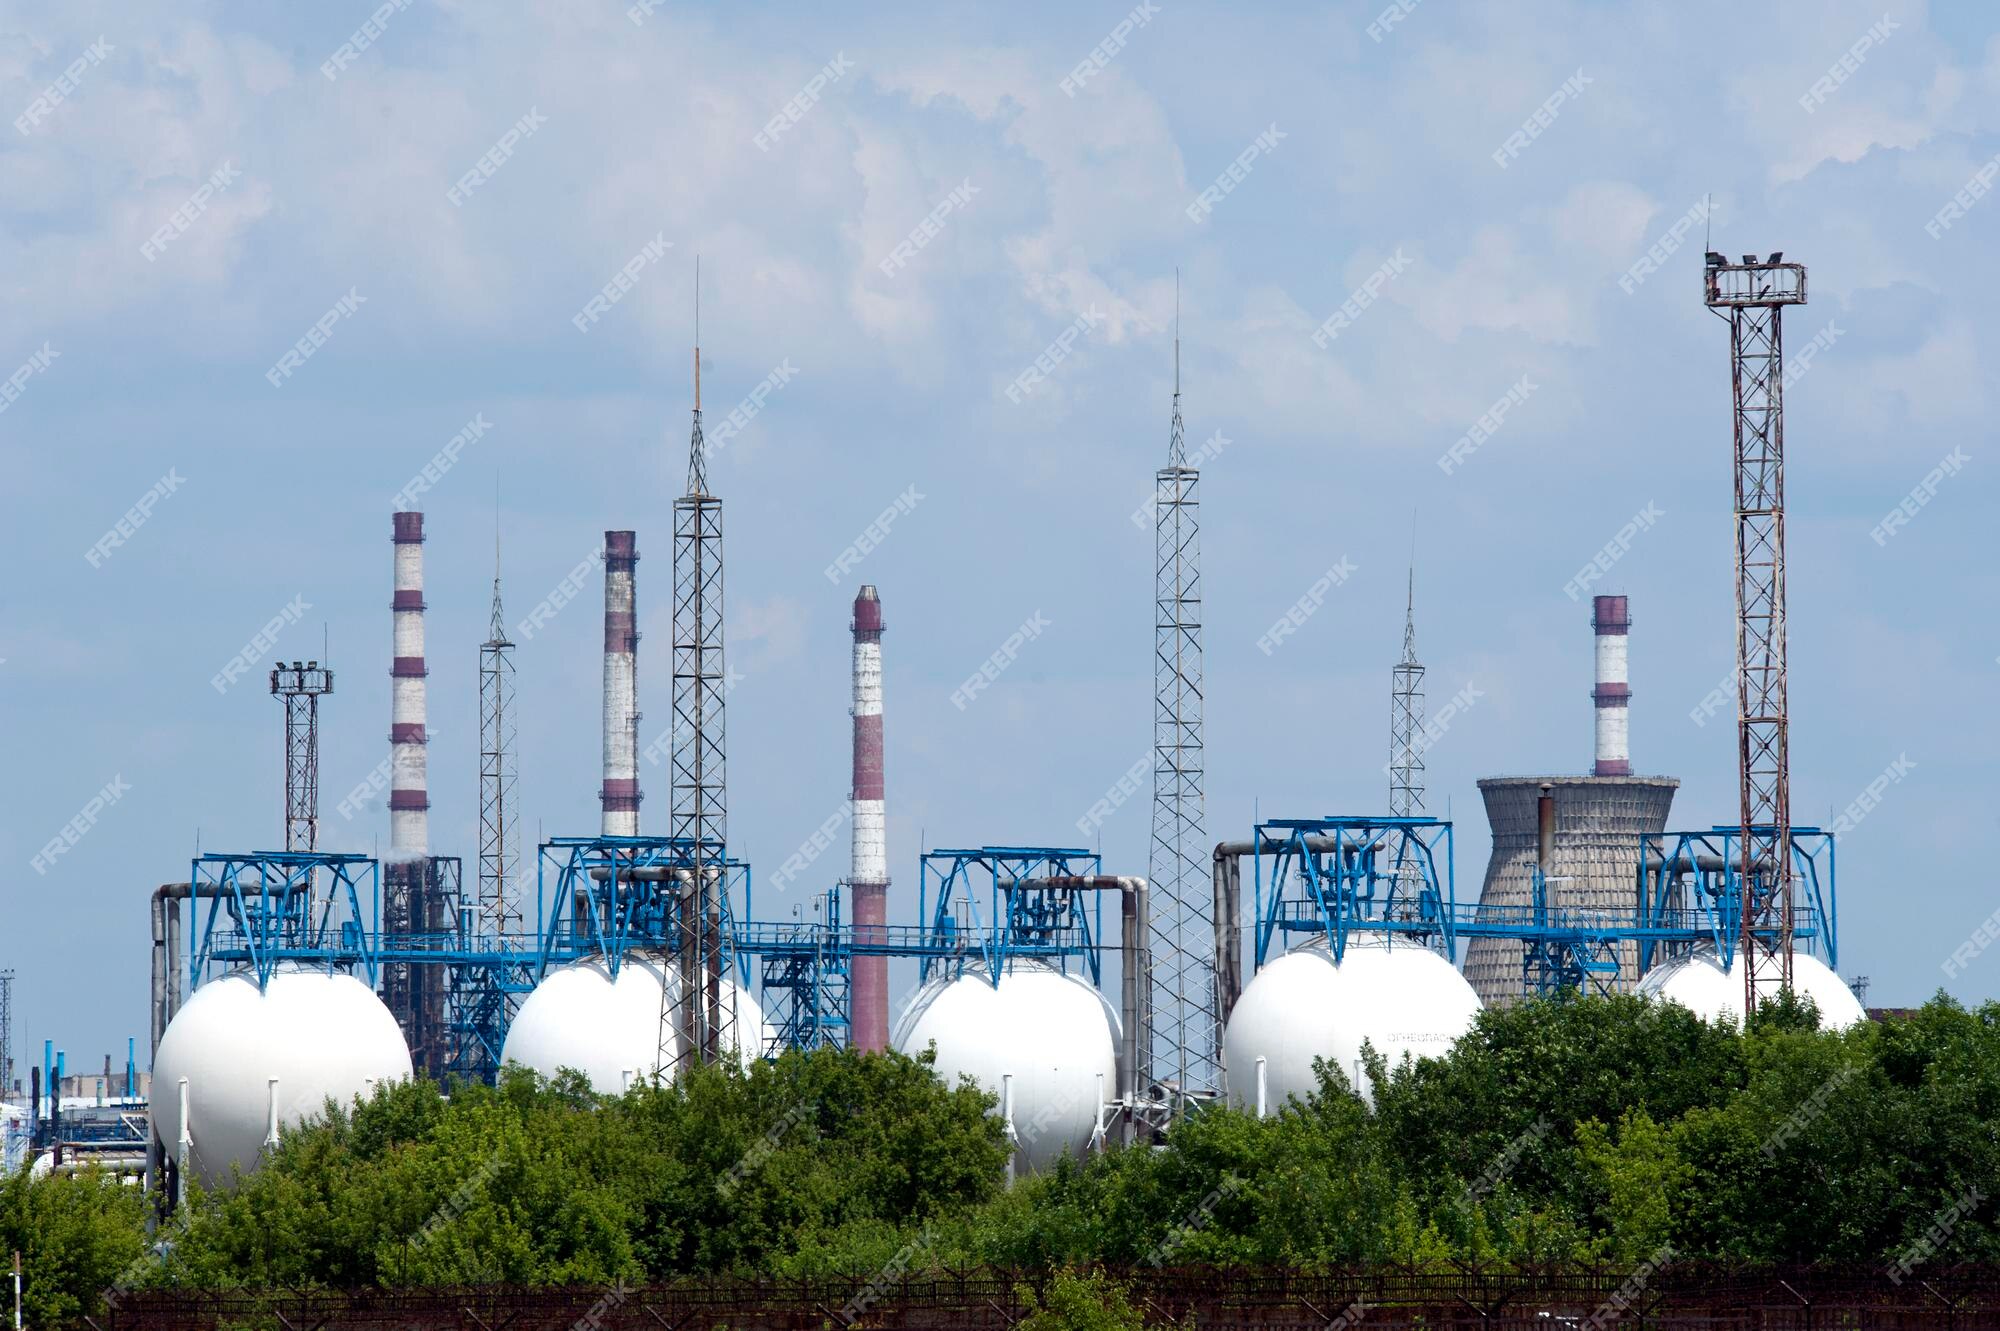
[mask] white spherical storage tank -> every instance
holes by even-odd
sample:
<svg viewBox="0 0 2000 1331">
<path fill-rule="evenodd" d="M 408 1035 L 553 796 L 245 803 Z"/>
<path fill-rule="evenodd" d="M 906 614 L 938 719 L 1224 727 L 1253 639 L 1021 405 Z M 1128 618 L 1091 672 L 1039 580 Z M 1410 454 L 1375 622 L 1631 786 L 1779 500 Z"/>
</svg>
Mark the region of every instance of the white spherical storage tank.
<svg viewBox="0 0 2000 1331">
<path fill-rule="evenodd" d="M 921 989 L 898 1021 L 891 1045 L 911 1058 L 936 1045 L 935 1074 L 950 1087 L 966 1076 L 997 1099 L 1003 1095 L 1003 1077 L 1011 1073 L 1012 1116 L 1018 1145 L 1016 1165 L 1023 1170 L 1045 1170 L 1063 1156 L 1080 1156 L 1089 1149 L 1102 1103 L 1117 1095 L 1119 1022 L 1115 1011 L 1088 981 L 1037 962 L 1014 962 L 995 986 L 984 971 L 971 971 L 955 979 L 935 978 Z"/>
<path fill-rule="evenodd" d="M 273 1077 L 280 1130 L 320 1111 L 329 1097 L 344 1106 L 376 1083 L 410 1079 L 412 1064 L 406 1041 L 388 1008 L 365 983 L 351 975 L 281 965 L 261 993 L 251 973 L 235 971 L 198 987 L 163 1032 L 154 1060 L 150 1114 L 153 1132 L 173 1160 L 182 1129 L 180 1080 L 186 1078 L 191 1172 L 209 1189 L 228 1184 L 232 1163 L 247 1173 L 256 1167 L 269 1128 Z"/>
<path fill-rule="evenodd" d="M 1638 986 L 1639 995 L 1678 1003 L 1710 1022 L 1726 1016 L 1741 1026 L 1745 1010 L 1745 984 L 1740 954 L 1725 971 L 1713 946 L 1701 945 L 1689 954 L 1651 969 Z M 1795 950 L 1792 958 L 1794 991 L 1812 999 L 1819 1010 L 1821 1029 L 1842 1030 L 1866 1020 L 1866 1011 L 1843 980 L 1815 956 Z"/>
<path fill-rule="evenodd" d="M 682 988 L 678 963 L 663 964 L 658 954 L 626 953 L 614 981 L 607 961 L 598 956 L 550 970 L 520 1006 L 503 1045 L 502 1058 L 552 1078 L 565 1066 L 583 1072 L 595 1092 L 614 1095 L 661 1072 L 670 1078 L 681 1055 L 677 1030 L 673 1032 L 663 1069 L 659 1036 L 663 985 L 669 988 L 668 1003 L 676 1005 Z M 734 1045 L 743 1063 L 762 1055 L 772 1037 L 762 1009 L 754 995 L 732 975 L 725 982 L 734 1002 Z"/>
<path fill-rule="evenodd" d="M 1291 1096 L 1303 1101 L 1320 1090 L 1313 1061 L 1322 1057 L 1342 1072 L 1356 1091 L 1372 1104 L 1372 1089 L 1362 1068 L 1362 1046 L 1366 1041 L 1394 1067 L 1404 1056 L 1441 1057 L 1473 1025 L 1481 1006 L 1472 987 L 1444 956 L 1412 942 L 1387 943 L 1378 937 L 1350 937 L 1338 964 L 1323 940 L 1295 949 L 1261 967 L 1233 1007 L 1224 1035 L 1224 1054 L 1231 1100 L 1253 1110 L 1257 1101 L 1257 1058 L 1265 1059 L 1266 1112 L 1277 1112 Z"/>
</svg>

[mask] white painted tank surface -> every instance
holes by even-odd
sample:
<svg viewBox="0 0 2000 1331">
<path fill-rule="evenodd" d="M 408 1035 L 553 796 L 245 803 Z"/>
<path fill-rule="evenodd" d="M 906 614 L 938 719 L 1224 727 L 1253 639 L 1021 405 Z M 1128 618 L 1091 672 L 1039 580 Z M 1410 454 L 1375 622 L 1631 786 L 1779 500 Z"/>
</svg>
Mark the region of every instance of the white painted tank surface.
<svg viewBox="0 0 2000 1331">
<path fill-rule="evenodd" d="M 520 1005 L 503 1046 L 502 1057 L 551 1078 L 565 1067 L 582 1071 L 598 1094 L 621 1094 L 632 1082 L 649 1079 L 658 1071 L 671 1078 L 681 1054 L 678 1030 L 672 1032 L 663 1066 L 659 1036 L 663 984 L 670 987 L 669 1003 L 678 1001 L 681 983 L 679 965 L 669 964 L 664 973 L 658 954 L 626 953 L 615 981 L 604 958 L 596 957 L 552 969 Z M 745 1063 L 763 1055 L 772 1036 L 757 998 L 732 976 L 725 982 L 734 1001 L 734 1045 Z"/>
<path fill-rule="evenodd" d="M 1636 990 L 1643 996 L 1676 1002 L 1710 1022 L 1726 1016 L 1741 1026 L 1746 1008 L 1741 955 L 1725 971 L 1713 946 L 1701 945 L 1689 954 L 1651 969 Z M 1812 954 L 1793 951 L 1793 987 L 1802 996 L 1811 998 L 1819 1009 L 1821 1029 L 1840 1030 L 1866 1020 L 1865 1008 L 1838 975 Z"/>
<path fill-rule="evenodd" d="M 938 978 L 923 986 L 902 1015 L 891 1038 L 894 1049 L 913 1057 L 935 1044 L 937 1076 L 953 1087 L 966 1077 L 999 1099 L 1003 1093 L 1003 1075 L 1011 1074 L 1012 1117 L 1018 1145 L 1017 1166 L 1026 1171 L 1045 1170 L 1065 1155 L 1079 1157 L 1088 1151 L 1103 1103 L 1116 1097 L 1120 1021 L 1107 1000 L 1085 980 L 1039 962 L 1014 962 L 995 987 L 985 972 L 973 970 L 956 979 Z"/>
<path fill-rule="evenodd" d="M 154 1061 L 150 1113 L 153 1130 L 171 1160 L 177 1153 L 182 1124 L 179 1081 L 187 1078 L 191 1174 L 211 1189 L 229 1184 L 233 1163 L 247 1173 L 258 1165 L 273 1105 L 272 1077 L 280 1130 L 322 1110 L 327 1097 L 345 1105 L 380 1082 L 409 1079 L 413 1067 L 405 1039 L 388 1008 L 360 978 L 294 966 L 280 966 L 261 994 L 250 972 L 232 972 L 199 986 L 164 1030 Z"/>
<path fill-rule="evenodd" d="M 1223 1039 L 1231 1101 L 1253 1110 L 1257 1101 L 1257 1058 L 1265 1058 L 1266 1111 L 1276 1113 L 1291 1096 L 1303 1101 L 1320 1090 L 1313 1061 L 1322 1057 L 1340 1070 L 1363 1099 L 1372 1101 L 1372 1091 L 1362 1066 L 1362 1046 L 1366 1041 L 1394 1067 L 1405 1055 L 1440 1058 L 1472 1026 L 1481 1006 L 1471 986 L 1444 956 L 1412 942 L 1351 936 L 1337 965 L 1324 941 L 1300 947 L 1270 961 L 1251 979 L 1233 1009 Z"/>
</svg>

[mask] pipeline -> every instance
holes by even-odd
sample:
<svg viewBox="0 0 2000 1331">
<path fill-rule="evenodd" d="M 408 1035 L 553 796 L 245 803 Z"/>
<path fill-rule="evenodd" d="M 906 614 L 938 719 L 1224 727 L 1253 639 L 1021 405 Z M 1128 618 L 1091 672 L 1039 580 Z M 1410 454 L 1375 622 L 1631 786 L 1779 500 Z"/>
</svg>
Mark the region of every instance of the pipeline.
<svg viewBox="0 0 2000 1331">
<path fill-rule="evenodd" d="M 1117 891 L 1121 893 L 1121 1047 L 1118 1062 L 1120 1084 L 1116 1091 L 1121 1105 L 1134 1105 L 1141 1069 L 1142 1040 L 1152 1018 L 1148 1003 L 1150 991 L 1149 905 L 1147 879 L 1138 876 L 1072 875 L 1021 880 L 1019 886 L 1031 889 Z"/>
</svg>

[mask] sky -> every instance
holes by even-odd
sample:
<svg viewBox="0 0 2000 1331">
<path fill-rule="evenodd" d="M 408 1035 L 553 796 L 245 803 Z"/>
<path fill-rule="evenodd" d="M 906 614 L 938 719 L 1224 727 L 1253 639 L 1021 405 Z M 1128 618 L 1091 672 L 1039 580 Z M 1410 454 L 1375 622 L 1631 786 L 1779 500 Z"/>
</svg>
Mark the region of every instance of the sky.
<svg viewBox="0 0 2000 1331">
<path fill-rule="evenodd" d="M 1592 757 L 1590 595 L 1631 596 L 1634 770 L 1680 778 L 1675 828 L 1736 817 L 1733 706 L 1702 708 L 1733 668 L 1728 329 L 1701 304 L 1701 253 L 1781 250 L 1810 269 L 1809 304 L 1786 313 L 1791 739 L 1794 821 L 1849 820 L 1839 848 L 1840 968 L 1878 1005 L 2000 994 L 1982 837 L 1994 829 L 1991 699 L 1999 669 L 1988 382 L 1999 299 L 2000 42 L 1985 4 L 1651 3 L 742 7 L 672 3 L 1 4 L 0 25 L 0 445 L 7 459 L 0 705 L 12 757 L 0 773 L 0 964 L 16 971 L 16 1057 L 52 1038 L 85 1065 L 146 1030 L 149 892 L 201 851 L 265 849 L 282 841 L 281 712 L 264 679 L 273 658 L 325 657 L 337 680 L 321 715 L 322 846 L 373 853 L 387 845 L 385 798 L 348 799 L 383 759 L 389 715 L 390 511 L 426 511 L 433 849 L 477 859 L 477 645 L 486 637 L 497 542 L 510 624 L 565 596 L 518 642 L 520 810 L 538 835 L 596 831 L 602 532 L 638 531 L 642 743 L 669 717 L 671 500 L 685 488 L 697 254 L 708 436 L 740 410 L 709 467 L 727 530 L 729 835 L 764 880 L 842 808 L 849 780 L 849 605 L 863 581 L 883 596 L 892 919 L 912 920 L 921 846 L 1101 843 L 1107 872 L 1146 873 L 1146 790 L 1085 836 L 1076 825 L 1148 753 L 1152 699 L 1152 474 L 1167 458 L 1178 282 L 1182 411 L 1201 464 L 1209 837 L 1243 837 L 1256 818 L 1386 810 L 1389 705 L 1410 564 L 1431 710 L 1465 697 L 1426 754 L 1428 811 L 1455 821 L 1459 900 L 1475 900 L 1489 839 L 1475 782 L 1485 775 L 1585 771 Z M 847 871 L 845 829 L 788 891 L 760 893 L 757 915 L 784 919 Z M 646 830 L 663 830 L 667 768 L 642 762 Z M 963 686 L 1026 623 L 1020 649 L 966 706 Z"/>
</svg>

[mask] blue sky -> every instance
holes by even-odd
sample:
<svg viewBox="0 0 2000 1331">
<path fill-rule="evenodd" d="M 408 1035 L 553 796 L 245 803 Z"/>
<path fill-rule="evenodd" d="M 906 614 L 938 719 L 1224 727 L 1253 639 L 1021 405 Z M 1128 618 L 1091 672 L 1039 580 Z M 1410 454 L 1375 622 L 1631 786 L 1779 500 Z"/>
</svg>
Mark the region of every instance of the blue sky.
<svg viewBox="0 0 2000 1331">
<path fill-rule="evenodd" d="M 387 835 L 381 801 L 351 820 L 334 805 L 380 761 L 387 729 L 391 498 L 473 418 L 489 424 L 420 501 L 427 512 L 434 847 L 476 856 L 476 658 L 489 607 L 496 478 L 510 617 L 520 620 L 614 527 L 639 531 L 643 739 L 668 717 L 670 504 L 685 478 L 694 255 L 703 256 L 704 399 L 713 424 L 782 365 L 789 375 L 711 465 L 727 523 L 731 837 L 766 876 L 841 804 L 848 782 L 848 606 L 860 580 L 883 594 L 893 911 L 912 913 L 919 843 L 1059 842 L 1149 744 L 1151 534 L 1131 520 L 1167 447 L 1175 267 L 1180 269 L 1187 435 L 1227 439 L 1203 473 L 1211 836 L 1242 835 L 1254 818 L 1385 808 L 1388 699 L 1414 522 L 1420 640 L 1433 707 L 1470 685 L 1479 695 L 1428 753 L 1430 808 L 1458 821 L 1460 899 L 1474 898 L 1487 848 L 1479 776 L 1585 769 L 1591 756 L 1589 599 L 1565 588 L 1636 512 L 1658 511 L 1597 587 L 1631 595 L 1634 768 L 1679 777 L 1678 827 L 1735 816 L 1735 751 L 1729 718 L 1689 719 L 1732 664 L 1727 331 L 1699 302 L 1700 228 L 1642 282 L 1618 280 L 1707 197 L 1719 250 L 1782 250 L 1811 268 L 1811 303 L 1788 318 L 1789 346 L 1823 345 L 1788 393 L 1793 790 L 1797 820 L 1826 822 L 1901 759 L 1906 767 L 1841 845 L 1842 972 L 1871 976 L 1873 1004 L 2000 992 L 2000 948 L 1947 977 L 1941 963 L 2000 905 L 1976 848 L 2000 794 L 1990 756 L 1996 673 L 1989 396 L 2000 201 L 1926 229 L 2000 148 L 2000 50 L 1986 6 L 1877 3 L 1416 5 L 1385 29 L 1379 5 L 1153 7 L 1079 86 L 1073 77 L 1128 7 L 946 5 L 842 12 L 600 2 L 501 7 L 414 0 L 326 75 L 373 5 L 0 5 L 0 178 L 0 378 L 29 369 L 0 418 L 8 465 L 0 689 L 12 759 L 0 780 L 0 965 L 17 969 L 17 1055 L 53 1035 L 81 1062 L 145 1029 L 146 893 L 206 849 L 266 847 L 281 838 L 279 710 L 257 672 L 224 693 L 210 679 L 294 597 L 308 604 L 259 659 L 332 653 L 321 762 L 326 843 L 368 851 Z M 597 827 L 600 579 L 519 650 L 523 813 L 549 835 Z M 1039 613 L 1050 625 L 972 706 L 949 697 L 1017 626 Z M 1149 812 L 1141 797 L 1102 826 L 1108 868 L 1143 873 Z M 1276 652 L 1257 639 L 1340 559 L 1356 570 Z M 130 787 L 45 874 L 30 859 L 107 783 Z M 1534 386 L 1491 438 L 1448 475 L 1437 460 L 1524 377 Z M 823 570 L 911 487 L 888 536 L 836 584 Z M 1387 261 L 1379 297 L 1324 348 L 1311 334 Z M 173 490 L 108 558 L 85 554 L 165 476 Z M 1887 540 L 1870 533 L 1956 449 L 1964 460 Z M 658 255 L 586 331 L 572 320 L 651 241 Z M 344 297 L 350 311 L 278 386 L 266 374 Z M 447 195 L 524 118 L 534 127 L 459 203 Z M 1264 146 L 1200 221 L 1188 207 L 1261 137 Z M 1007 390 L 1079 318 L 1069 353 L 1025 392 Z M 829 64 L 838 70 L 775 138 L 767 126 Z M 646 767 L 648 828 L 665 814 L 665 768 Z M 955 192 L 926 243 L 891 258 Z M 844 837 L 817 876 L 845 872 Z"/>
</svg>

